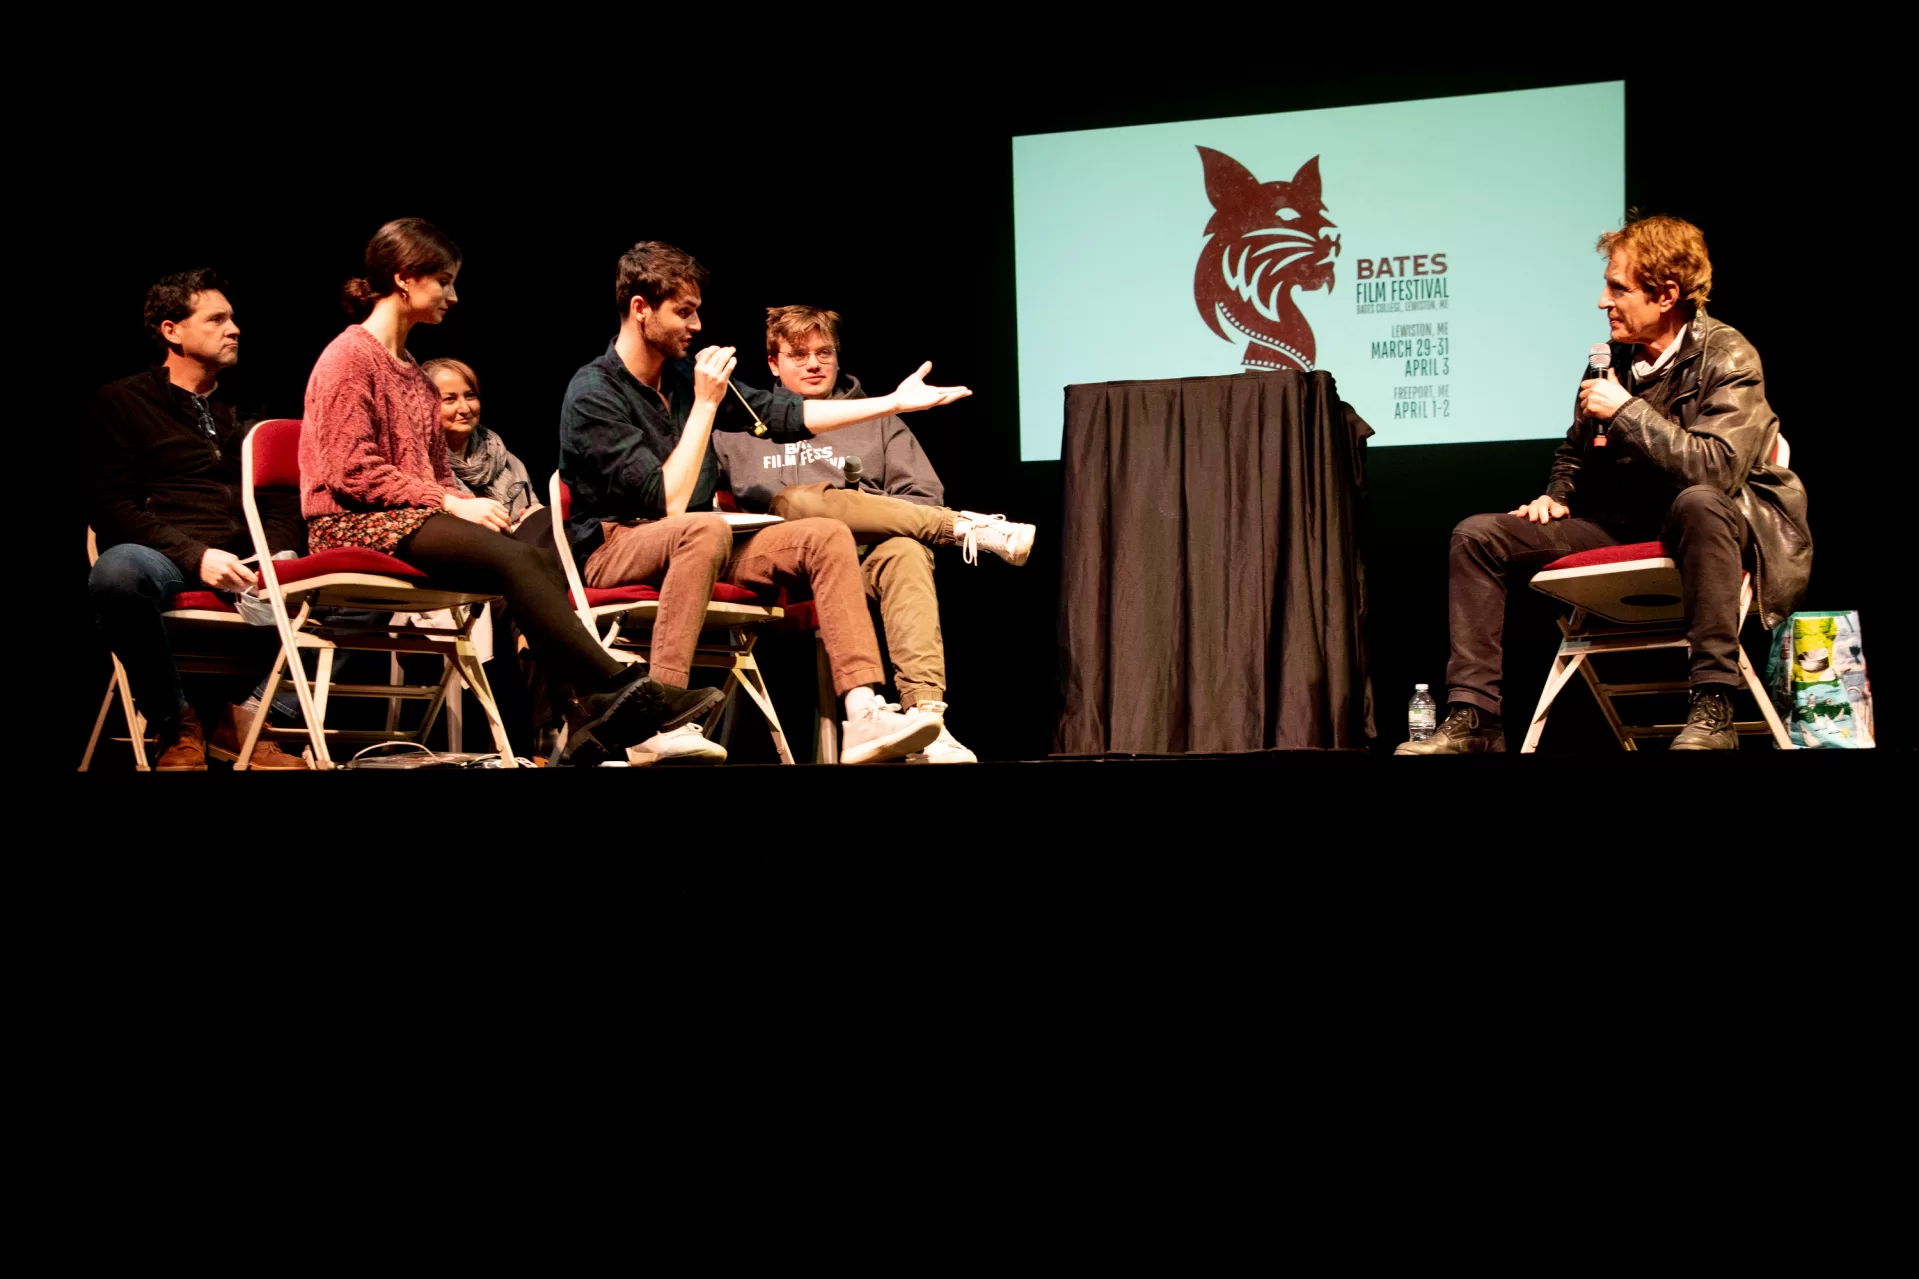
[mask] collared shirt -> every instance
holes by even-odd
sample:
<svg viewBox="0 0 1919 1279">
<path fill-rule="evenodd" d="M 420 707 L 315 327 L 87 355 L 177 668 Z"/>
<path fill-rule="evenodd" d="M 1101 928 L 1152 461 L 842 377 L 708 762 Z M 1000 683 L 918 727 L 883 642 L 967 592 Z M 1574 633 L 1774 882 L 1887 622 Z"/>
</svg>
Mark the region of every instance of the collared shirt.
<svg viewBox="0 0 1919 1279">
<path fill-rule="evenodd" d="M 1631 372 L 1635 382 L 1643 382 L 1657 374 L 1672 362 L 1685 340 L 1689 325 L 1682 325 L 1681 329 L 1672 341 L 1655 361 L 1648 363 L 1642 358 L 1635 360 L 1631 367 Z M 1643 352 L 1643 346 L 1639 350 Z"/>
<path fill-rule="evenodd" d="M 680 440 L 695 401 L 693 365 L 688 359 L 665 364 L 657 393 L 634 377 L 618 354 L 615 343 L 610 341 L 605 354 L 579 369 L 567 387 L 560 420 L 560 471 L 572 494 L 568 533 L 576 556 L 583 561 L 602 541 L 601 523 L 664 518 L 667 513 L 662 466 Z M 784 443 L 811 438 L 803 420 L 803 399 L 782 388 L 767 392 L 733 382 L 766 426 L 766 438 Z M 715 456 L 710 441 L 687 509 L 708 510 L 717 484 Z M 716 411 L 714 430 L 756 432 L 756 425 L 730 392 Z"/>
</svg>

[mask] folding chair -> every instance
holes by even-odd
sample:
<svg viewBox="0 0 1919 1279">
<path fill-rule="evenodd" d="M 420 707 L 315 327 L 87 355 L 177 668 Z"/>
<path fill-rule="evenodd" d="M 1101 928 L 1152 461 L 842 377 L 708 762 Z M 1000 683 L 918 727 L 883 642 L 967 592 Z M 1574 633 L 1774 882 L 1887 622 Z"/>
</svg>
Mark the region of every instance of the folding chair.
<svg viewBox="0 0 1919 1279">
<path fill-rule="evenodd" d="M 483 707 L 503 768 L 516 764 L 489 682 L 472 643 L 473 627 L 494 595 L 435 589 L 423 572 L 390 555 L 362 548 L 338 548 L 290 560 L 272 561 L 257 506 L 257 488 L 299 488 L 299 419 L 262 421 L 247 434 L 241 453 L 243 510 L 259 559 L 259 582 L 273 604 L 282 647 L 261 702 L 269 705 L 283 675 L 290 679 L 301 706 L 316 769 L 334 767 L 328 741 L 425 741 L 457 679 L 462 679 Z M 338 685 L 331 680 L 334 655 L 339 649 L 426 653 L 445 659 L 440 681 L 427 685 Z M 403 698 L 427 701 L 426 712 L 417 730 L 400 730 L 391 717 L 383 730 L 334 729 L 324 726 L 330 698 L 335 696 L 388 700 Z M 334 608 L 388 613 L 452 610 L 453 627 L 367 625 L 314 618 L 314 610 Z M 256 716 L 240 754 L 243 768 L 266 716 Z M 299 653 L 316 651 L 316 677 L 310 688 Z"/>
<path fill-rule="evenodd" d="M 246 634 L 251 628 L 233 605 L 211 590 L 188 590 L 169 597 L 162 615 L 174 644 L 174 661 L 183 673 L 231 674 L 238 668 L 235 660 L 221 652 L 227 641 Z M 129 731 L 128 741 L 131 747 L 137 771 L 151 771 L 146 749 L 146 723 L 135 707 L 122 663 L 111 652 L 112 673 L 78 770 L 88 771 L 117 695 Z M 99 560 L 96 532 L 87 528 L 87 547 L 90 567 Z M 201 641 L 210 641 L 209 649 L 200 651 Z M 283 734 L 295 734 L 295 730 L 271 730 Z M 258 714 L 256 722 L 266 717 Z"/>
<path fill-rule="evenodd" d="M 763 605 L 754 593 L 727 583 L 715 583 L 692 661 L 694 666 L 725 670 L 727 698 L 706 720 L 709 729 L 731 703 L 735 690 L 743 690 L 765 718 L 781 764 L 796 763 L 753 651 L 760 629 L 785 617 L 781 607 Z M 585 588 L 569 544 L 565 523 L 570 514 L 571 491 L 556 470 L 549 479 L 549 508 L 554 527 L 554 541 L 569 588 L 570 598 L 583 625 L 609 652 L 629 654 L 650 662 L 652 625 L 658 614 L 659 589 L 649 585 Z"/>
<path fill-rule="evenodd" d="M 824 641 L 820 635 L 815 602 L 807 595 L 796 595 L 781 587 L 773 603 L 785 616 L 770 628 L 778 633 L 812 633 L 814 650 L 817 706 L 816 719 L 816 762 L 828 764 L 838 763 L 839 702 Z M 733 493 L 723 488 L 716 492 L 714 505 L 721 513 L 740 513 Z M 863 557 L 869 548 L 863 546 L 856 549 Z"/>
<path fill-rule="evenodd" d="M 1632 725 L 1623 721 L 1613 699 L 1626 696 L 1685 693 L 1689 682 L 1683 679 L 1613 683 L 1600 680 L 1592 660 L 1602 655 L 1672 649 L 1689 651 L 1678 567 L 1661 542 L 1653 541 L 1607 547 L 1566 556 L 1549 564 L 1532 579 L 1533 588 L 1572 607 L 1571 616 L 1559 618 L 1562 639 L 1520 752 L 1535 752 L 1553 702 L 1575 672 L 1582 674 L 1616 740 L 1624 750 L 1637 751 L 1640 738 L 1677 736 L 1684 724 Z M 1756 696 L 1763 720 L 1736 722 L 1739 734 L 1770 733 L 1778 749 L 1795 749 L 1742 645 L 1738 654 L 1739 669 L 1748 689 Z M 1753 598 L 1751 574 L 1742 575 L 1738 628 L 1743 629 Z M 1778 437 L 1771 459 L 1786 466 L 1791 452 L 1784 437 Z"/>
</svg>

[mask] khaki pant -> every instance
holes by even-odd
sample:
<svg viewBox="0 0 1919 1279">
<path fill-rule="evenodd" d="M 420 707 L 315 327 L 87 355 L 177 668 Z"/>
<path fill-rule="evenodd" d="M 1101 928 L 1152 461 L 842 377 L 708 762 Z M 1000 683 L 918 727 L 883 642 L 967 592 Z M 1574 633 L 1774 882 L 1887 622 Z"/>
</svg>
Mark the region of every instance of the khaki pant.
<svg viewBox="0 0 1919 1279">
<path fill-rule="evenodd" d="M 684 687 L 690 681 L 691 661 L 715 580 L 765 592 L 783 586 L 811 592 L 837 693 L 885 683 L 885 675 L 859 580 L 860 570 L 851 534 L 843 524 L 823 519 L 792 520 L 737 539 L 720 515 L 708 512 L 648 521 L 601 524 L 605 541 L 583 565 L 582 578 L 590 588 L 657 583 L 661 597 L 653 631 L 651 674 L 663 683 Z"/>
<path fill-rule="evenodd" d="M 784 488 L 771 500 L 770 511 L 788 520 L 818 518 L 837 520 L 848 527 L 856 541 L 874 544 L 862 567 L 862 579 L 867 598 L 878 602 L 902 706 L 944 699 L 946 679 L 932 546 L 953 544 L 954 511 L 817 483 Z"/>
</svg>

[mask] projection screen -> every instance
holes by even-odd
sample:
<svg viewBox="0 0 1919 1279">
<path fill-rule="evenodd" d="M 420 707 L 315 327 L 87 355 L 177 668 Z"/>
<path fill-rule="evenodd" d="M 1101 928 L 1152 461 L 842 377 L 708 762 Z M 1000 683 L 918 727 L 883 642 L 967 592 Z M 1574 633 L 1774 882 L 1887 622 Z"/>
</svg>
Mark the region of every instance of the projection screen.
<svg viewBox="0 0 1919 1279">
<path fill-rule="evenodd" d="M 1624 201 L 1624 83 L 1621 82 L 1013 138 L 1021 458 L 1058 458 L 1066 384 L 1279 369 L 1324 369 L 1378 433 L 1371 446 L 1543 438 L 1563 433 L 1588 345 L 1607 336 L 1597 304 L 1603 267 L 1593 241 L 1620 223 Z"/>
</svg>

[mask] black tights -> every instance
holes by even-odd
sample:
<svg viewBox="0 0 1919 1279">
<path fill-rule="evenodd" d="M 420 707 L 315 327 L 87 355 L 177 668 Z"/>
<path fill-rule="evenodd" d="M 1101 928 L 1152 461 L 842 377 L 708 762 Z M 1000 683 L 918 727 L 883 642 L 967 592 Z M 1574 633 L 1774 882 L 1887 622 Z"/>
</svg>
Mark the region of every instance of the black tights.
<svg viewBox="0 0 1919 1279">
<path fill-rule="evenodd" d="M 625 669 L 592 638 L 568 603 L 565 578 L 550 544 L 550 535 L 533 526 L 548 523 L 537 514 L 522 524 L 522 537 L 505 535 L 444 512 L 429 519 L 395 548 L 396 557 L 426 572 L 432 585 L 457 590 L 502 594 L 535 655 L 554 675 L 586 691 Z"/>
</svg>

